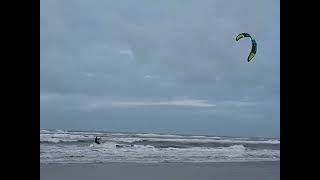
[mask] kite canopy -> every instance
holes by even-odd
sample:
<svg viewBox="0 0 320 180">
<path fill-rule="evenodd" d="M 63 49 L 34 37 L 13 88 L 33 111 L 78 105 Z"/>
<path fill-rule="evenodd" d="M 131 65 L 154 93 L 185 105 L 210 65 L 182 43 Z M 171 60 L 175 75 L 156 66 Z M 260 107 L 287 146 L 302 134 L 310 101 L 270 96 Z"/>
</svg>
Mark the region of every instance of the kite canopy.
<svg viewBox="0 0 320 180">
<path fill-rule="evenodd" d="M 252 42 L 252 48 L 250 53 L 247 59 L 248 62 L 250 62 L 253 58 L 255 55 L 257 51 L 257 44 L 253 37 L 249 34 L 247 33 L 241 33 L 237 35 L 236 40 L 237 41 L 241 39 L 246 37 L 250 37 Z"/>
</svg>

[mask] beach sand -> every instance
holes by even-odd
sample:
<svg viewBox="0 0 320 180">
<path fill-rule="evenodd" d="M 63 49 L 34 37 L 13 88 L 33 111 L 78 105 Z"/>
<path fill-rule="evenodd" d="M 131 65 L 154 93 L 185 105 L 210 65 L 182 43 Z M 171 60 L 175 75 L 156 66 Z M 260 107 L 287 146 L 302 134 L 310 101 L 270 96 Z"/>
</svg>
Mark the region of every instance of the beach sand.
<svg viewBox="0 0 320 180">
<path fill-rule="evenodd" d="M 43 180 L 280 180 L 280 161 L 275 162 L 250 162 L 218 163 L 161 163 L 153 164 L 131 163 L 116 163 L 94 164 L 40 164 L 40 179 Z"/>
</svg>

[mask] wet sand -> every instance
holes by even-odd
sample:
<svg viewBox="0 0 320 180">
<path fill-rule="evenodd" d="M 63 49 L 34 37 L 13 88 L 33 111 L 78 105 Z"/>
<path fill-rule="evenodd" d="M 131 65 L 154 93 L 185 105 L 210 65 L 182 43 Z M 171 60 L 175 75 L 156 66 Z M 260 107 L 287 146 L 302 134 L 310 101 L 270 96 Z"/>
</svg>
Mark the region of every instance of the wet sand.
<svg viewBox="0 0 320 180">
<path fill-rule="evenodd" d="M 116 163 L 94 164 L 40 164 L 40 179 L 43 180 L 280 180 L 280 161 L 275 162 L 251 162 L 219 163 L 159 163 L 155 164 L 129 163 Z"/>
</svg>

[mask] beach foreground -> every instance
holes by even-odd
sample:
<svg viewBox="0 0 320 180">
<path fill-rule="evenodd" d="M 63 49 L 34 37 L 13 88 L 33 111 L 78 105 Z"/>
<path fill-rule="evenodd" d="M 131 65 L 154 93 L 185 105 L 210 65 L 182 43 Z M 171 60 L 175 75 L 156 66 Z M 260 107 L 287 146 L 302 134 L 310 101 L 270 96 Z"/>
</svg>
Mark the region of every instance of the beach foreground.
<svg viewBox="0 0 320 180">
<path fill-rule="evenodd" d="M 245 162 L 201 163 L 154 163 L 156 164 L 148 163 L 114 163 L 92 164 L 40 164 L 40 179 L 43 180 L 280 180 L 280 161 L 274 162 Z"/>
</svg>

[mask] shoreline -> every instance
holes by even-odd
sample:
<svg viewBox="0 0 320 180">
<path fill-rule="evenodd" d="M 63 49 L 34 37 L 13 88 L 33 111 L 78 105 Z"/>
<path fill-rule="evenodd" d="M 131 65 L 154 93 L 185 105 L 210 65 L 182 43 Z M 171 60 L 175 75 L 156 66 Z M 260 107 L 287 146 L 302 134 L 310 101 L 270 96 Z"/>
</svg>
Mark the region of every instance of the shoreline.
<svg viewBox="0 0 320 180">
<path fill-rule="evenodd" d="M 261 164 L 276 163 L 280 163 L 280 160 L 276 160 L 272 161 L 233 161 L 227 162 L 229 161 L 213 162 L 90 162 L 84 163 L 86 162 L 81 163 L 77 162 L 73 163 L 57 162 L 49 162 L 51 163 L 40 162 L 40 166 L 53 165 L 80 165 L 84 164 L 91 165 L 95 165 L 114 164 L 125 164 L 140 165 L 138 164 L 145 165 L 143 164 L 148 165 L 154 164 L 155 166 L 156 164 L 161 165 L 166 165 L 171 164 L 175 165 L 179 164 L 192 165 L 207 165 L 220 164 L 218 165 L 227 164 Z"/>
</svg>

